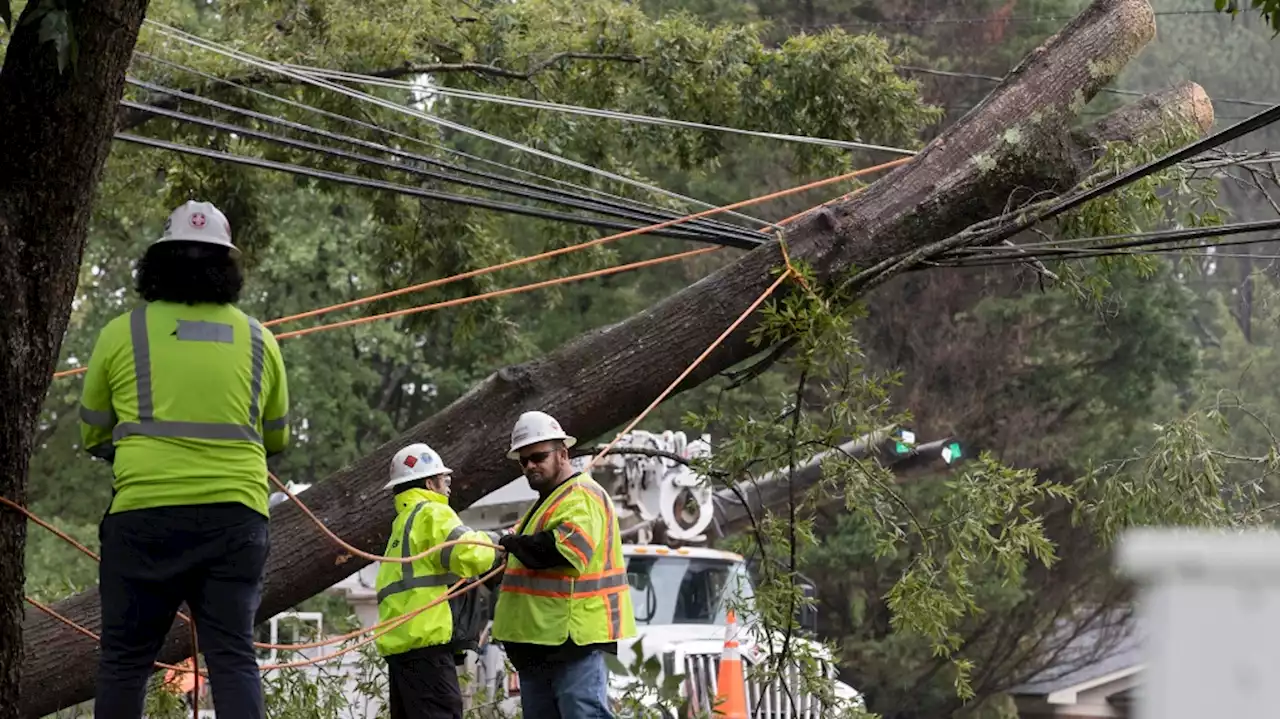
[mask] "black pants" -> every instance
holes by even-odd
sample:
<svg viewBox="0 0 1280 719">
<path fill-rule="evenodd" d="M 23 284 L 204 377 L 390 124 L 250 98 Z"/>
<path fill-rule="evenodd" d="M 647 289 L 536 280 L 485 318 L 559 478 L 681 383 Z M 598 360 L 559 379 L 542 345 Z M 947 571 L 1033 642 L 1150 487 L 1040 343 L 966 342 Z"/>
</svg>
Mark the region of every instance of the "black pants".
<svg viewBox="0 0 1280 719">
<path fill-rule="evenodd" d="M 452 650 L 448 646 L 419 649 L 385 657 L 389 669 L 390 699 L 390 719 L 463 719 L 463 704 Z"/>
<path fill-rule="evenodd" d="M 249 719 L 265 718 L 259 671 L 253 644 L 253 623 L 260 601 L 263 573 L 269 546 L 267 518 L 241 504 L 227 503 L 137 510 L 105 516 L 100 527 L 101 552 L 100 583 L 103 626 L 94 719 L 138 719 L 142 716 L 147 680 L 153 671 L 153 662 L 182 602 L 186 602 L 196 623 L 200 650 L 206 659 L 216 712 L 221 716 Z"/>
</svg>

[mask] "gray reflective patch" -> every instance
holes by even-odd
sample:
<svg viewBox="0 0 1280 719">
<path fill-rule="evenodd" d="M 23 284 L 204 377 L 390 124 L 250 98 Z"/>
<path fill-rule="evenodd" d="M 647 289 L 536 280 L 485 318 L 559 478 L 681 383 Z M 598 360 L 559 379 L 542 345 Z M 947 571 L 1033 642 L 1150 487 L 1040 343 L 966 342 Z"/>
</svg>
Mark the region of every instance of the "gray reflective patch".
<svg viewBox="0 0 1280 719">
<path fill-rule="evenodd" d="M 377 592 L 377 600 L 380 602 L 393 595 L 402 592 L 425 587 L 445 587 L 459 580 L 458 576 L 447 574 L 422 576 L 404 579 L 389 584 Z"/>
<path fill-rule="evenodd" d="M 109 428 L 114 427 L 117 421 L 117 417 L 113 410 L 103 411 L 93 410 L 81 405 L 79 412 L 80 418 L 87 424 L 98 427 Z"/>
<path fill-rule="evenodd" d="M 627 585 L 626 573 L 619 573 L 614 575 L 601 578 L 586 580 L 579 580 L 574 583 L 574 589 L 575 593 L 583 593 L 596 592 L 601 590 L 622 587 Z"/>
<path fill-rule="evenodd" d="M 606 603 L 609 612 L 610 630 L 610 639 L 617 639 L 621 632 L 621 610 L 619 598 L 616 594 L 608 594 L 606 597 Z"/>
<path fill-rule="evenodd" d="M 577 549 L 583 556 L 587 564 L 590 564 L 594 555 L 594 551 L 587 539 L 584 535 L 576 531 L 562 526 L 555 531 L 563 541 Z"/>
<path fill-rule="evenodd" d="M 262 443 L 261 438 L 253 427 L 244 425 L 175 421 L 151 421 L 149 422 L 125 423 L 117 424 L 113 431 L 113 440 L 117 442 L 126 437 L 133 436 L 219 440 L 242 440 Z"/>
<path fill-rule="evenodd" d="M 230 344 L 234 343 L 234 328 L 229 324 L 201 321 L 193 321 L 178 319 L 177 324 L 176 336 L 179 341 L 213 342 Z"/>
<path fill-rule="evenodd" d="M 264 431 L 276 431 L 285 429 L 288 425 L 288 416 L 287 414 L 277 419 L 265 420 L 264 419 L 263 426 Z"/>
<path fill-rule="evenodd" d="M 401 548 L 401 558 L 407 558 L 413 555 L 410 548 L 412 530 L 414 521 L 421 510 L 425 506 L 426 502 L 421 502 L 414 507 L 403 526 Z M 406 563 L 400 565 L 402 569 L 402 576 L 405 580 L 414 577 L 414 571 L 412 563 Z"/>
<path fill-rule="evenodd" d="M 132 310 L 130 318 L 131 337 L 135 367 L 135 380 L 137 396 L 139 421 L 144 423 L 153 419 L 153 407 L 149 342 L 146 317 L 147 304 Z"/>
<path fill-rule="evenodd" d="M 249 417 L 249 426 L 256 426 L 260 415 L 260 398 L 262 385 L 264 358 L 264 350 L 263 327 L 256 319 L 249 317 L 252 370 L 251 395 Z"/>
</svg>

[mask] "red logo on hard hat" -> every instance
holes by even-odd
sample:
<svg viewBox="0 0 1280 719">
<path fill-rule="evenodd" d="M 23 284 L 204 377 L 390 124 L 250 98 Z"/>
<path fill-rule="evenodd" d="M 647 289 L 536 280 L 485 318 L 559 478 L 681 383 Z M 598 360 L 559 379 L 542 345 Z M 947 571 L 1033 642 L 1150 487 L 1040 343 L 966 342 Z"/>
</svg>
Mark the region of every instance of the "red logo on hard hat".
<svg viewBox="0 0 1280 719">
<path fill-rule="evenodd" d="M 405 458 L 404 464 L 410 468 L 412 468 L 416 465 L 417 461 L 417 457 L 410 455 Z"/>
<path fill-rule="evenodd" d="M 190 218 L 190 222 L 192 226 L 198 229 L 203 228 L 206 223 L 206 216 L 202 213 L 192 213 Z"/>
</svg>

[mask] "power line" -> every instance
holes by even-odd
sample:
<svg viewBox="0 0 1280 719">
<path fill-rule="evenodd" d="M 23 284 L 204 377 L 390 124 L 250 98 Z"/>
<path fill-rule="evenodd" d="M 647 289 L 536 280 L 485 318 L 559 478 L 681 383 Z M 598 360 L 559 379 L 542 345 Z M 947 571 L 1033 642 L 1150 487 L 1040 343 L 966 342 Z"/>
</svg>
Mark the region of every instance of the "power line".
<svg viewBox="0 0 1280 719">
<path fill-rule="evenodd" d="M 626 219 L 637 220 L 651 224 L 653 218 L 641 213 L 610 209 L 588 200 L 555 197 L 546 193 L 506 188 L 487 182 L 468 179 L 403 163 L 351 152 L 281 136 L 246 127 L 203 118 L 164 108 L 122 100 L 124 106 L 233 134 L 260 139 L 284 146 L 404 172 L 472 187 L 512 195 L 526 199 L 538 200 Z M 759 243 L 759 237 L 744 238 L 735 233 L 682 229 L 675 232 L 683 238 L 704 241 L 713 237 L 733 246 L 752 247 Z"/>
<path fill-rule="evenodd" d="M 714 205 L 618 174 L 569 159 L 557 154 L 541 150 L 403 105 L 290 70 L 280 65 L 214 42 L 207 41 L 192 34 L 150 19 L 143 21 L 165 36 L 237 60 L 241 62 L 369 103 L 427 121 L 442 127 L 471 135 L 577 169 L 710 209 L 715 209 Z M 737 212 L 726 213 L 754 223 L 773 227 L 772 223 Z"/>
<path fill-rule="evenodd" d="M 502 184 L 512 185 L 515 189 L 501 187 L 492 183 L 466 179 L 455 175 L 424 170 L 405 163 L 395 163 L 282 137 L 240 126 L 221 123 L 150 105 L 121 101 L 124 106 L 148 113 L 172 117 L 183 121 L 278 142 L 309 150 L 325 152 L 372 164 L 386 166 L 456 183 L 527 197 L 536 194 L 542 199 L 577 207 L 635 219 L 670 219 L 679 215 L 659 208 L 636 210 L 617 203 L 578 197 L 562 191 L 453 165 L 433 158 L 403 151 L 383 145 L 313 127 L 282 118 L 238 107 L 182 91 L 127 77 L 125 82 L 150 91 L 188 100 L 321 137 L 386 153 L 413 162 L 419 162 L 486 178 Z M 740 226 L 724 223 L 716 224 L 706 223 L 698 226 L 717 235 L 734 235 L 755 242 L 758 235 Z"/>
<path fill-rule="evenodd" d="M 1057 259 L 1061 261 L 1094 259 L 1123 256 L 1182 255 L 1211 258 L 1227 258 L 1279 259 L 1280 256 L 1265 255 L 1253 253 L 1230 253 L 1218 252 L 1216 248 L 1258 244 L 1280 241 L 1280 235 L 1268 237 L 1174 247 L 1147 246 L 1125 249 L 1093 248 L 1082 248 L 1069 255 L 1062 255 L 1055 258 L 1044 258 L 1042 253 L 1031 253 L 1023 256 L 1011 255 L 996 257 L 980 257 L 960 262 L 927 262 L 929 266 L 959 268 L 997 267 L 1024 264 L 1033 259 Z"/>
<path fill-rule="evenodd" d="M 378 189 L 421 198 L 472 206 L 562 222 L 621 230 L 630 230 L 645 226 L 551 211 L 476 197 L 453 194 L 339 173 L 192 146 L 125 133 L 115 133 L 116 140 L 263 169 L 275 170 L 312 178 L 372 189 Z M 715 244 L 731 245 L 708 238 L 703 240 Z M 671 235 L 663 229 L 647 233 Z M 677 239 L 687 239 L 678 235 Z"/>
<path fill-rule="evenodd" d="M 1066 239 L 1051 243 L 1027 243 L 1016 245 L 1016 249 L 995 246 L 956 248 L 941 255 L 932 263 L 947 266 L 992 266 L 1003 263 L 1024 262 L 1031 256 L 1042 259 L 1051 258 L 1071 259 L 1109 255 L 1150 253 L 1155 251 L 1174 252 L 1184 249 L 1208 248 L 1252 244 L 1276 241 L 1276 237 L 1242 239 L 1182 247 L 1161 248 L 1157 246 L 1192 240 L 1280 230 L 1280 219 L 1250 222 L 1232 223 L 1227 225 L 1129 233 L 1105 236 Z M 1066 247 L 1065 244 L 1088 245 L 1084 247 Z"/>
<path fill-rule="evenodd" d="M 917 151 L 868 143 L 744 129 L 640 114 L 528 99 L 460 89 L 437 85 L 424 86 L 413 82 L 308 66 L 286 64 L 285 66 L 315 77 L 438 94 L 446 96 L 515 106 L 633 122 L 723 132 L 776 140 L 814 144 L 853 150 L 871 150 L 903 155 L 914 155 Z"/>
<path fill-rule="evenodd" d="M 880 284 L 897 272 L 905 271 L 917 263 L 928 259 L 930 252 L 939 254 L 954 247 L 977 244 L 990 245 L 1006 241 L 1039 223 L 1076 208 L 1095 198 L 1111 192 L 1172 165 L 1228 142 L 1280 119 L 1280 104 L 1250 118 L 1116 176 L 1088 189 L 1031 207 L 1022 209 L 1014 221 L 1006 221 L 1003 216 L 976 223 L 949 237 L 890 257 L 856 274 L 847 282 L 865 292 Z"/>
<path fill-rule="evenodd" d="M 141 51 L 135 51 L 135 56 L 185 72 L 280 103 L 349 124 L 367 129 L 430 149 L 444 152 L 468 160 L 491 166 L 509 173 L 518 174 L 623 203 L 633 207 L 655 211 L 670 212 L 658 206 L 545 175 L 474 155 L 443 145 L 436 144 L 371 123 L 312 106 L 178 63 L 153 56 Z M 459 171 L 490 177 L 499 177 L 488 173 L 482 173 L 460 166 L 453 166 Z M 716 220 L 707 219 L 709 223 L 733 227 L 738 226 Z M 399 151 L 383 145 L 389 153 Z M 504 178 L 516 184 L 520 181 Z"/>
</svg>

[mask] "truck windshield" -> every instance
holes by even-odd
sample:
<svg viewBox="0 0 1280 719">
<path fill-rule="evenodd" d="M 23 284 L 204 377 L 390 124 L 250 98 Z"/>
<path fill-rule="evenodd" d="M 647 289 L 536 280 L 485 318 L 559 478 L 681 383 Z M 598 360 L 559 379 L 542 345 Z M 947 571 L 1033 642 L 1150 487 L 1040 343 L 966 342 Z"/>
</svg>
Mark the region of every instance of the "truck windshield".
<svg viewBox="0 0 1280 719">
<path fill-rule="evenodd" d="M 720 559 L 661 556 L 633 556 L 628 557 L 627 571 L 636 622 L 641 625 L 698 624 L 722 624 L 726 622 L 726 601 L 731 592 L 749 595 L 750 589 L 740 563 Z"/>
</svg>

